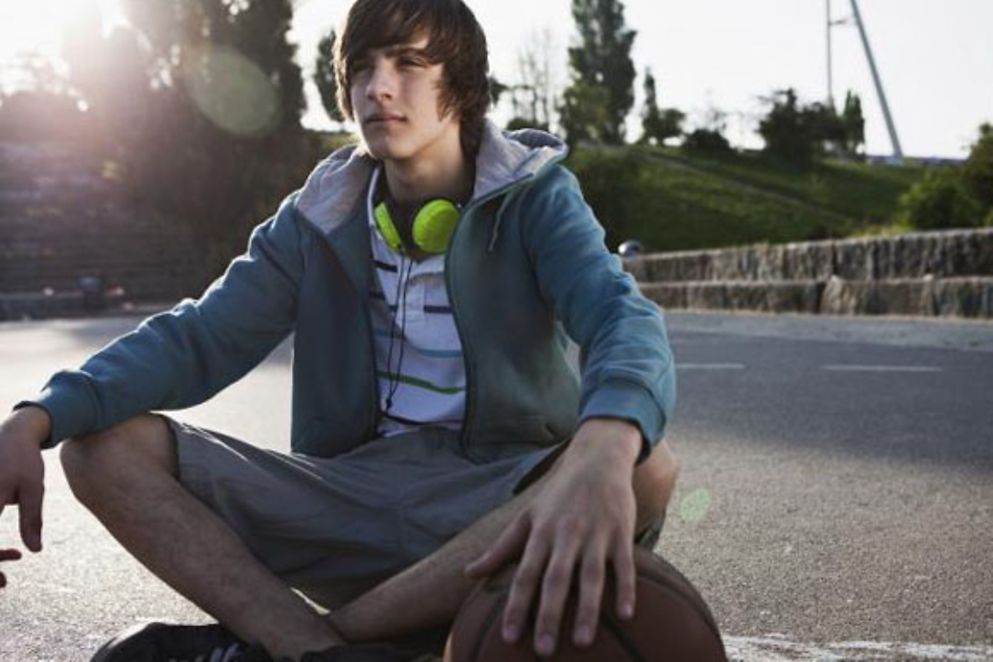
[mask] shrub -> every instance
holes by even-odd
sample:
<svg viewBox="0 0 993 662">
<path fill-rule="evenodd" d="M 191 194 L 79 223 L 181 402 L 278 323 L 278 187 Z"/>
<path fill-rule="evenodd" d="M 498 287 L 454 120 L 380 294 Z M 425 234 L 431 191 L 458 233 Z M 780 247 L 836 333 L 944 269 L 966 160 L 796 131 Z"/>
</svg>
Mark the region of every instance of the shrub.
<svg viewBox="0 0 993 662">
<path fill-rule="evenodd" d="M 627 235 L 633 231 L 632 215 L 630 205 L 635 204 L 643 194 L 638 183 L 643 165 L 637 156 L 629 152 L 614 154 L 585 150 L 570 157 L 568 165 L 580 181 L 584 197 L 593 210 L 597 218 L 606 231 L 605 244 L 614 251 L 621 241 L 633 238 Z"/>
<path fill-rule="evenodd" d="M 985 208 L 993 208 L 993 125 L 986 123 L 980 127 L 980 137 L 972 146 L 969 157 L 964 165 L 962 172 L 963 183 L 972 196 Z"/>
<path fill-rule="evenodd" d="M 942 168 L 927 171 L 924 177 L 909 190 L 901 196 L 898 202 L 897 219 L 917 229 L 937 229 L 970 227 L 979 226 L 983 211 L 979 202 L 972 197 L 963 183 L 960 168 Z"/>
<path fill-rule="evenodd" d="M 728 141 L 719 131 L 708 129 L 696 129 L 686 137 L 681 147 L 682 150 L 688 153 L 705 154 L 717 154 L 730 153 L 733 151 Z"/>
</svg>

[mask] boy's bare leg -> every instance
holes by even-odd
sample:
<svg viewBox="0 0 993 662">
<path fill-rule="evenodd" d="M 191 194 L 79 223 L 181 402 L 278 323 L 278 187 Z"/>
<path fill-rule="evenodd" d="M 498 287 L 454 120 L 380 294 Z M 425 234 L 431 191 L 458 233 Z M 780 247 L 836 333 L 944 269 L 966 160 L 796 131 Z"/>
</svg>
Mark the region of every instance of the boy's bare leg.
<svg viewBox="0 0 993 662">
<path fill-rule="evenodd" d="M 449 624 L 478 581 L 464 576 L 464 567 L 483 553 L 512 521 L 514 517 L 532 501 L 542 484 L 561 462 L 560 456 L 550 470 L 514 498 L 481 518 L 431 554 L 327 616 L 335 628 L 347 641 L 356 642 L 388 639 Z M 668 445 L 663 440 L 653 451 L 652 455 L 635 470 L 633 478 L 637 504 L 636 532 L 646 528 L 664 513 L 679 470 L 678 464 Z M 424 595 L 431 595 L 431 600 L 425 602 Z"/>
<path fill-rule="evenodd" d="M 246 641 L 261 643 L 273 657 L 287 656 L 296 659 L 307 651 L 321 650 L 342 642 L 342 638 L 308 604 L 260 563 L 222 520 L 182 487 L 177 480 L 174 442 L 165 422 L 157 416 L 142 416 L 99 434 L 64 443 L 61 459 L 71 486 L 78 499 L 87 506 L 122 545 L 156 575 Z"/>
</svg>

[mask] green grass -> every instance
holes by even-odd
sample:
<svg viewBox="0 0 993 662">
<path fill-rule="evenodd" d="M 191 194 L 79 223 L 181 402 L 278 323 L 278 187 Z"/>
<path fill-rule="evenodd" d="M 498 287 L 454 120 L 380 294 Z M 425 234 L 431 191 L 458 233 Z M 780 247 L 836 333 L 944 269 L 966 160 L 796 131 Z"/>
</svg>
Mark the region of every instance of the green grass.
<svg viewBox="0 0 993 662">
<path fill-rule="evenodd" d="M 923 175 L 924 167 L 915 165 L 895 166 L 881 166 L 831 159 L 817 162 L 808 168 L 775 161 L 756 153 L 736 153 L 719 157 L 686 156 L 673 149 L 649 149 L 645 152 L 673 159 L 716 175 L 783 195 L 851 217 L 859 224 L 872 225 L 888 221 L 894 212 L 898 197 Z"/>
<path fill-rule="evenodd" d="M 897 199 L 924 171 L 916 167 L 895 168 L 837 161 L 824 162 L 805 170 L 765 160 L 756 155 L 732 155 L 721 158 L 686 157 L 674 151 L 638 147 L 602 150 L 581 148 L 574 152 L 567 163 L 581 179 L 585 194 L 608 231 L 608 243 L 612 248 L 623 239 L 637 237 L 651 251 L 685 250 L 764 242 L 775 243 L 845 237 L 893 231 L 892 218 Z"/>
</svg>

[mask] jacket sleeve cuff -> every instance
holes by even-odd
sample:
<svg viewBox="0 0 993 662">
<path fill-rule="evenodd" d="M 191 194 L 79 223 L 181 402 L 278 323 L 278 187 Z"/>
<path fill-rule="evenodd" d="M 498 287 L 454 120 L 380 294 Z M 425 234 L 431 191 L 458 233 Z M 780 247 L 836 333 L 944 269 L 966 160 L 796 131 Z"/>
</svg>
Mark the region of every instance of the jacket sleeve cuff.
<svg viewBox="0 0 993 662">
<path fill-rule="evenodd" d="M 35 406 L 47 411 L 51 420 L 51 435 L 41 444 L 43 449 L 53 448 L 66 438 L 87 432 L 95 428 L 95 423 L 92 408 L 85 395 L 86 386 L 76 384 L 71 388 L 61 382 L 74 379 L 67 375 L 56 375 L 35 399 L 22 401 L 15 405 L 14 410 L 29 406 Z"/>
<path fill-rule="evenodd" d="M 617 380 L 613 380 L 604 383 L 595 389 L 583 407 L 579 417 L 581 422 L 591 418 L 610 418 L 628 421 L 640 429 L 642 437 L 642 446 L 636 464 L 639 464 L 647 458 L 655 444 L 661 438 L 665 424 L 665 417 L 648 390 L 634 383 Z"/>
</svg>

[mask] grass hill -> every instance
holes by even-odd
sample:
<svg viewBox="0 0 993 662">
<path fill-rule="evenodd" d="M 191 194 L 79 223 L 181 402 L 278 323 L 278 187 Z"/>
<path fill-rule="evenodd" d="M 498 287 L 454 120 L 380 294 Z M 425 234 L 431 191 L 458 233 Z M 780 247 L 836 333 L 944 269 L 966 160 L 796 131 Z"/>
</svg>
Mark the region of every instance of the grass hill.
<svg viewBox="0 0 993 662">
<path fill-rule="evenodd" d="M 769 160 L 760 154 L 736 153 L 719 156 L 688 156 L 675 149 L 629 146 L 625 147 L 580 147 L 571 155 L 568 164 L 580 177 L 587 197 L 608 230 L 608 244 L 612 247 L 625 238 L 638 238 L 650 251 L 695 249 L 761 242 L 773 243 L 843 237 L 892 231 L 892 219 L 899 196 L 924 174 L 923 166 L 881 166 L 827 159 L 806 169 Z"/>
</svg>

